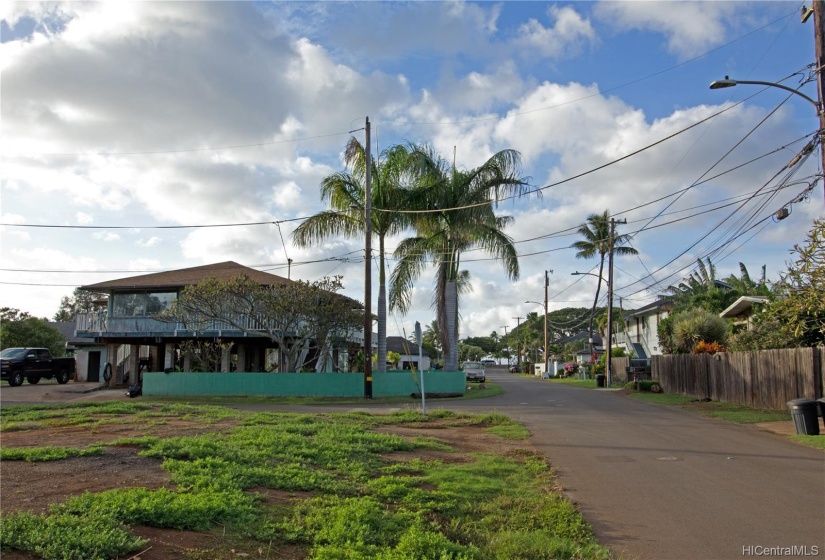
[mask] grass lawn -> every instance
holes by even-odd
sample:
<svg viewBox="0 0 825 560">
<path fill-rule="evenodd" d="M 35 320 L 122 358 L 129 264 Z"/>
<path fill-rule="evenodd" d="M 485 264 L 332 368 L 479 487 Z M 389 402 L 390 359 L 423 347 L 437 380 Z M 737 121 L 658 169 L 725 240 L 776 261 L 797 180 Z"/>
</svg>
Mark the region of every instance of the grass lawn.
<svg viewBox="0 0 825 560">
<path fill-rule="evenodd" d="M 712 401 L 708 402 L 698 401 L 694 398 L 676 394 L 639 392 L 634 392 L 629 395 L 637 399 L 658 404 L 673 405 L 686 409 L 693 410 L 705 415 L 740 424 L 747 424 L 791 420 L 790 412 L 765 409 L 756 409 L 745 405 Z"/>
<path fill-rule="evenodd" d="M 309 414 L 241 411 L 217 406 L 141 401 L 7 407 L 0 408 L 3 472 L 0 549 L 5 554 L 15 550 L 43 559 L 178 558 L 183 560 L 226 559 L 242 557 L 329 560 L 455 560 L 608 559 L 610 552 L 595 541 L 593 533 L 573 504 L 557 491 L 551 466 L 524 443 L 528 431 L 500 413 L 475 415 L 436 410 L 424 415 L 414 409 L 376 415 L 360 412 Z M 29 476 L 35 462 L 48 462 L 49 478 Z M 106 473 L 82 481 L 79 473 Z M 42 448 L 29 445 L 32 441 L 53 443 Z M 124 468 L 120 476 L 112 468 Z"/>
<path fill-rule="evenodd" d="M 657 404 L 676 406 L 737 424 L 749 424 L 782 421 L 791 421 L 791 415 L 789 411 L 782 411 L 767 409 L 756 409 L 745 405 L 719 402 L 706 402 L 698 401 L 694 398 L 676 394 L 661 393 L 657 394 L 645 392 L 633 392 L 628 394 L 633 398 Z M 820 449 L 825 449 L 825 433 L 817 436 L 796 435 L 788 436 L 793 440 L 804 445 Z"/>
<path fill-rule="evenodd" d="M 552 384 L 553 383 L 564 385 L 576 386 L 586 388 L 597 388 L 597 384 L 595 379 L 587 379 L 565 378 L 553 378 L 549 380 Z"/>
</svg>

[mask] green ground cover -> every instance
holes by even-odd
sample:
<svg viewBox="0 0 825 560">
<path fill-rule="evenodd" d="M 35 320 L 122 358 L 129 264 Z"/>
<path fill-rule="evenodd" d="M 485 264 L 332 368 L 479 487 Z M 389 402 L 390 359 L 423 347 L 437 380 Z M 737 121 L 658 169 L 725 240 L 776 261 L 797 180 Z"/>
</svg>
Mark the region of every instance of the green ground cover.
<svg viewBox="0 0 825 560">
<path fill-rule="evenodd" d="M 425 416 L 413 409 L 381 416 L 358 412 L 321 415 L 240 411 L 217 407 L 141 401 L 42 407 L 4 407 L 0 412 L 0 428 L 11 431 L 81 423 L 95 426 L 100 431 L 130 423 L 146 427 L 148 419 L 172 418 L 210 425 L 229 419 L 233 424 L 205 434 L 158 437 L 147 427 L 145 436 L 124 438 L 108 445 L 138 446 L 142 455 L 159 459 L 174 483 L 172 489 L 125 488 L 73 496 L 52 505 L 46 514 L 2 512 L 0 550 L 17 550 L 45 559 L 125 558 L 147 544 L 129 530 L 134 525 L 209 532 L 238 545 L 237 552 L 256 557 L 263 551 L 277 551 L 279 546 L 300 547 L 309 559 L 448 560 L 590 559 L 610 557 L 572 504 L 555 491 L 553 473 L 544 459 L 528 451 L 463 453 L 433 436 L 406 437 L 392 432 L 430 426 L 429 435 L 452 428 L 471 427 L 504 438 L 526 438 L 526 430 L 502 414 L 471 415 L 435 410 Z M 289 494 L 290 500 L 273 503 L 265 499 L 270 490 Z M 58 460 L 61 454 L 53 450 L 42 457 Z M 83 449 L 105 448 L 101 443 Z"/>
</svg>

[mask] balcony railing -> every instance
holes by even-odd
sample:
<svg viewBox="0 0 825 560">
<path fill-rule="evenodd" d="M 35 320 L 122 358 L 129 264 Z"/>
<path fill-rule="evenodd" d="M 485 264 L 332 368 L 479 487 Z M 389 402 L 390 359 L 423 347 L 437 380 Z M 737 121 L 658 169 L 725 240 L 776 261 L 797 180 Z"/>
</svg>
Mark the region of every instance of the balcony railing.
<svg viewBox="0 0 825 560">
<path fill-rule="evenodd" d="M 239 336 L 271 333 L 278 331 L 273 321 L 261 316 L 237 315 L 229 319 L 200 321 L 192 324 L 149 317 L 109 317 L 105 312 L 77 313 L 76 320 L 76 336 L 82 337 L 121 336 L 130 337 L 153 336 L 165 336 L 169 337 L 198 335 L 203 336 Z M 354 342 L 363 342 L 363 330 L 350 329 L 344 339 Z"/>
</svg>

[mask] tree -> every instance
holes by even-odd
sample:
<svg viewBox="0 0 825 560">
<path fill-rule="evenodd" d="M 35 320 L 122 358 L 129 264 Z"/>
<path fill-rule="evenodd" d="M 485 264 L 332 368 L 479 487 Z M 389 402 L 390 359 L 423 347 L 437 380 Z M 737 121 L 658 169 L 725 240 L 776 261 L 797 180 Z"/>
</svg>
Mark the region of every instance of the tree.
<svg viewBox="0 0 825 560">
<path fill-rule="evenodd" d="M 672 346 L 678 353 L 691 353 L 699 342 L 716 343 L 726 347 L 730 333 L 730 325 L 716 314 L 702 308 L 695 308 L 674 315 L 672 319 Z"/>
<path fill-rule="evenodd" d="M 54 357 L 64 356 L 66 352 L 66 339 L 59 330 L 49 324 L 47 319 L 32 317 L 28 312 L 22 312 L 15 308 L 3 307 L 0 311 L 0 349 L 22 347 L 48 348 Z"/>
<path fill-rule="evenodd" d="M 437 361 L 440 361 L 442 348 L 441 343 L 441 332 L 440 327 L 437 321 L 433 320 L 430 324 L 426 326 L 422 335 L 422 339 L 423 345 L 435 348 Z"/>
<path fill-rule="evenodd" d="M 381 153 L 377 159 L 371 159 L 371 204 L 376 210 L 371 213 L 371 230 L 378 240 L 379 286 L 377 311 L 378 319 L 378 348 L 377 371 L 385 373 L 387 360 L 386 337 L 387 306 L 386 301 L 385 241 L 387 236 L 399 234 L 408 226 L 411 219 L 409 215 L 392 211 L 404 209 L 406 204 L 407 150 L 402 146 L 392 146 Z M 304 221 L 291 235 L 296 246 L 305 247 L 320 243 L 331 236 L 362 237 L 366 231 L 364 209 L 366 178 L 366 151 L 357 139 L 351 138 L 345 149 L 345 163 L 349 171 L 336 173 L 324 178 L 321 184 L 321 199 L 329 201 L 331 209 L 317 214 Z"/>
<path fill-rule="evenodd" d="M 699 307 L 712 312 L 719 313 L 728 307 L 742 295 L 758 295 L 743 293 L 724 282 L 717 279 L 715 266 L 708 257 L 704 263 L 701 259 L 697 259 L 697 270 L 691 273 L 689 277 L 677 285 L 668 287 L 667 292 L 671 294 L 674 304 L 673 313 Z M 749 276 L 747 281 L 740 282 L 744 284 L 750 281 Z M 743 270 L 747 275 L 747 268 Z M 740 267 L 744 267 L 740 262 Z"/>
<path fill-rule="evenodd" d="M 611 248 L 611 219 L 608 209 L 601 214 L 591 214 L 584 223 L 576 232 L 584 238 L 574 243 L 571 247 L 577 250 L 576 259 L 589 259 L 598 256 L 599 260 L 598 284 L 590 316 L 588 331 L 592 339 L 593 331 L 593 320 L 599 298 L 605 259 Z M 613 241 L 613 252 L 617 255 L 637 255 L 638 251 L 631 247 L 623 246 L 631 240 L 628 234 L 616 235 L 614 230 Z"/>
<path fill-rule="evenodd" d="M 282 371 L 299 371 L 313 360 L 313 349 L 319 358 L 315 369 L 323 371 L 332 343 L 344 341 L 349 331 L 358 327 L 363 317 L 363 312 L 355 309 L 359 304 L 337 293 L 342 288 L 341 277 L 327 277 L 313 283 L 298 281 L 280 285 L 262 286 L 245 276 L 237 276 L 228 280 L 207 279 L 197 285 L 185 287 L 170 309 L 159 317 L 181 322 L 189 329 L 198 331 L 215 321 L 221 321 L 252 336 L 264 336 L 277 343 L 281 356 Z"/>
<path fill-rule="evenodd" d="M 513 221 L 511 216 L 495 216 L 493 205 L 503 197 L 528 193 L 528 178 L 521 176 L 519 152 L 506 149 L 495 154 L 480 166 L 472 169 L 458 169 L 449 163 L 429 146 L 417 145 L 410 148 L 410 169 L 415 178 L 415 187 L 408 200 L 410 209 L 425 211 L 416 215 L 413 225 L 416 236 L 403 240 L 393 254 L 399 260 L 391 275 L 390 308 L 405 313 L 410 307 L 413 287 L 424 267 L 433 262 L 436 268 L 436 286 L 433 302 L 440 328 L 446 369 L 457 369 L 458 311 L 458 296 L 468 285 L 469 273 L 460 269 L 461 255 L 467 250 L 479 248 L 502 262 L 509 278 L 515 280 L 519 275 L 518 256 L 511 238 L 504 233 L 504 228 Z"/>
<path fill-rule="evenodd" d="M 755 317 L 756 332 L 751 336 L 751 343 L 760 348 L 779 347 L 812 347 L 825 345 L 825 220 L 817 219 L 807 235 L 804 246 L 795 245 L 792 253 L 797 256 L 786 264 L 788 269 L 774 286 L 774 296 L 763 311 Z"/>
<path fill-rule="evenodd" d="M 73 321 L 78 313 L 85 312 L 91 312 L 95 310 L 95 302 L 107 296 L 105 293 L 87 291 L 77 287 L 73 292 L 72 296 L 62 296 L 60 303 L 59 308 L 52 320 L 62 322 L 69 321 Z"/>
</svg>

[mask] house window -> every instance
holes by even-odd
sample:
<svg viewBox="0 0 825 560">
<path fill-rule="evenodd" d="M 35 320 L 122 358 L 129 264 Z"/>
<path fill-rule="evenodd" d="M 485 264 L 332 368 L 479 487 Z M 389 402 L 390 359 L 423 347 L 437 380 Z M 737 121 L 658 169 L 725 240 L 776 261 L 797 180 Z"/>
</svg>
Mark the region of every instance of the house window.
<svg viewBox="0 0 825 560">
<path fill-rule="evenodd" d="M 117 317 L 154 316 L 168 309 L 177 298 L 177 292 L 146 292 L 142 293 L 132 293 L 114 294 L 113 301 L 112 314 Z"/>
</svg>

